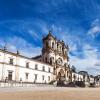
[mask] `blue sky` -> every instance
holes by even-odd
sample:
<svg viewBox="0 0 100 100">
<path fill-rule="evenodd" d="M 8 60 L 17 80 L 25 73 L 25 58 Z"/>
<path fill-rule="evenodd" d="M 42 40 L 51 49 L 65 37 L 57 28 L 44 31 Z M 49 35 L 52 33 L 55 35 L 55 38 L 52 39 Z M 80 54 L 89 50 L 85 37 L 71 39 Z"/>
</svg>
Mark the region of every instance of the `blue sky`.
<svg viewBox="0 0 100 100">
<path fill-rule="evenodd" d="M 0 48 L 2 48 L 6 42 L 8 49 L 9 50 L 15 52 L 16 52 L 17 48 L 19 50 L 21 54 L 31 57 L 41 53 L 42 41 L 41 41 L 43 36 L 47 34 L 50 29 L 54 35 L 59 39 L 64 40 L 66 44 L 68 44 L 70 48 L 69 57 L 70 55 L 70 61 L 71 65 L 75 65 L 78 71 L 79 70 L 85 70 L 92 74 L 98 74 L 100 71 L 100 0 L 0 0 Z"/>
</svg>

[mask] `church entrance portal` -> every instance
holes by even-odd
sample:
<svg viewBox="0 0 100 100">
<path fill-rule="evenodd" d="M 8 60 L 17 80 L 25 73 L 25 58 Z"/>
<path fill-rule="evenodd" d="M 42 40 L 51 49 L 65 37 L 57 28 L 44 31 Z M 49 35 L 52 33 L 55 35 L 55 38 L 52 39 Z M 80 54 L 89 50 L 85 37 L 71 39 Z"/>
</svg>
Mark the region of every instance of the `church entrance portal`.
<svg viewBox="0 0 100 100">
<path fill-rule="evenodd" d="M 57 78 L 57 85 L 64 85 L 65 78 L 65 74 L 62 68 L 58 73 Z"/>
</svg>

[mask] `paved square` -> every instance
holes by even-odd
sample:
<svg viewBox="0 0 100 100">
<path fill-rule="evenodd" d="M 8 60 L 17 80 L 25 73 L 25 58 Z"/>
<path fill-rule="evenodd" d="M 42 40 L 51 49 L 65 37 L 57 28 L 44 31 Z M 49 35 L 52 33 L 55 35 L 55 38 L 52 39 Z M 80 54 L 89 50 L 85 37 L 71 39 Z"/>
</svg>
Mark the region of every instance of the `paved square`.
<svg viewBox="0 0 100 100">
<path fill-rule="evenodd" d="M 63 88 L 57 87 L 35 87 L 31 88 L 4 88 L 6 89 L 2 88 L 0 90 L 0 100 L 100 100 L 100 88 L 65 88 L 61 87 Z"/>
</svg>

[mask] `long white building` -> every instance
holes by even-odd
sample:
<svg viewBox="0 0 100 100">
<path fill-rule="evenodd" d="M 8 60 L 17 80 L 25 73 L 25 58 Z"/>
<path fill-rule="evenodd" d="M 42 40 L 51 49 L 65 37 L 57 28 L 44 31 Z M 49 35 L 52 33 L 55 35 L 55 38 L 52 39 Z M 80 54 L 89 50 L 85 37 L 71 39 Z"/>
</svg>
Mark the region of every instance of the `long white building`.
<svg viewBox="0 0 100 100">
<path fill-rule="evenodd" d="M 19 81 L 26 82 L 30 82 L 43 83 L 47 83 L 51 81 L 52 79 L 53 81 L 53 67 L 47 64 L 41 63 L 43 62 L 36 61 L 32 59 L 22 56 L 16 53 L 9 52 L 5 50 L 1 50 L 0 48 L 0 80 L 3 81 L 7 79 L 7 80 L 11 80 L 19 82 Z"/>
</svg>

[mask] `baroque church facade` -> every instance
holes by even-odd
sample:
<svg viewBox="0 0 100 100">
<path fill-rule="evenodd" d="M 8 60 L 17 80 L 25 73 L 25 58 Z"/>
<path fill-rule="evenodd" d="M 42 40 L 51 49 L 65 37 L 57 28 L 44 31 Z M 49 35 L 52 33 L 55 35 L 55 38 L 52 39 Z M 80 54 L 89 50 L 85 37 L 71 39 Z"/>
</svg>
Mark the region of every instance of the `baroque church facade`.
<svg viewBox="0 0 100 100">
<path fill-rule="evenodd" d="M 52 34 L 50 31 L 47 36 L 43 37 L 42 42 L 43 42 L 42 55 L 37 57 L 35 57 L 35 59 L 47 64 L 51 65 L 53 68 L 53 74 L 54 80 L 61 81 L 71 81 L 72 74 L 69 63 L 68 51 L 69 51 L 68 45 L 65 45 L 64 41 L 57 40 Z"/>
<path fill-rule="evenodd" d="M 0 49 L 0 81 L 7 81 L 29 83 L 49 83 L 53 81 L 57 81 L 57 82 L 61 81 L 66 82 L 79 81 L 83 81 L 83 75 L 73 72 L 71 68 L 70 69 L 69 59 L 68 55 L 69 49 L 68 45 L 65 45 L 64 41 L 57 40 L 51 33 L 50 31 L 47 36 L 43 37 L 42 41 L 43 43 L 42 51 L 40 56 L 37 56 L 33 58 L 29 58 L 22 55 L 18 52 L 16 53 L 8 52 L 6 48 L 2 49 Z"/>
<path fill-rule="evenodd" d="M 65 45 L 64 41 L 57 40 L 51 33 L 50 31 L 49 34 L 45 37 L 43 38 L 43 42 L 42 57 L 42 62 L 50 64 L 52 67 L 53 65 L 54 75 L 56 80 L 62 80 L 71 81 L 71 71 L 69 67 L 69 63 L 68 50 L 69 50 L 68 45 Z"/>
</svg>

